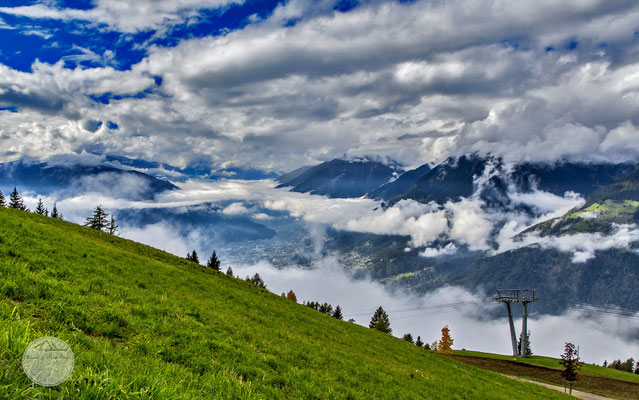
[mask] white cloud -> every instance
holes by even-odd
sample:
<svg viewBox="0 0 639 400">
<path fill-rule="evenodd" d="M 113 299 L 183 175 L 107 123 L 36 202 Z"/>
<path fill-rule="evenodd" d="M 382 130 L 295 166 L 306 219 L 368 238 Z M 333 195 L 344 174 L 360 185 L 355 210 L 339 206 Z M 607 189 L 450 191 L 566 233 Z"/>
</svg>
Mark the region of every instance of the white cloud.
<svg viewBox="0 0 639 400">
<path fill-rule="evenodd" d="M 182 257 L 186 256 L 187 252 L 192 252 L 192 248 L 193 238 L 182 238 L 175 234 L 175 228 L 164 223 L 156 223 L 158 224 L 147 225 L 141 228 L 136 227 L 122 226 L 120 230 L 120 235 L 125 238 L 160 249 L 175 255 Z"/>
<path fill-rule="evenodd" d="M 632 243 L 639 242 L 639 227 L 633 224 L 613 225 L 613 232 L 607 235 L 600 233 L 580 233 L 558 236 L 541 236 L 536 232 L 529 233 L 514 237 L 516 224 L 506 224 L 498 236 L 499 247 L 496 253 L 500 253 L 514 249 L 533 245 L 537 245 L 543 248 L 555 249 L 563 252 L 572 253 L 574 263 L 581 263 L 589 260 L 595 257 L 595 252 L 605 250 L 616 248 L 621 249 L 629 249 Z"/>
<path fill-rule="evenodd" d="M 414 166 L 466 151 L 491 152 L 513 160 L 634 160 L 639 149 L 630 144 L 636 136 L 639 77 L 636 73 L 639 59 L 635 37 L 639 8 L 634 1 L 550 2 L 453 1 L 435 4 L 425 1 L 408 3 L 369 1 L 346 13 L 332 12 L 332 3 L 301 0 L 279 5 L 270 17 L 222 36 L 183 40 L 175 47 L 151 47 L 147 57 L 129 71 L 114 71 L 108 67 L 72 71 L 36 63 L 31 73 L 19 73 L 5 67 L 0 74 L 0 104 L 21 107 L 0 129 L 1 159 L 22 155 L 39 156 L 81 151 L 83 147 L 156 159 L 182 165 L 206 159 L 218 165 L 247 166 L 279 171 L 345 154 L 389 156 Z M 226 6 L 232 2 L 196 0 L 123 2 L 100 0 L 92 10 L 55 9 L 41 5 L 1 9 L 5 12 L 40 18 L 85 19 L 127 31 L 163 27 L 197 16 L 198 10 Z M 150 88 L 154 91 L 143 98 L 124 98 L 103 106 L 89 99 L 86 94 L 134 94 Z M 117 132 L 99 131 L 91 137 L 79 122 L 112 120 L 121 127 Z M 110 54 L 79 54 L 109 65 Z M 151 75 L 163 77 L 163 84 L 156 89 Z M 290 18 L 299 19 L 293 27 L 282 26 Z M 575 50 L 565 50 L 571 40 L 579 42 Z"/>
<path fill-rule="evenodd" d="M 244 0 L 138 0 L 131 2 L 127 2 L 119 0 L 97 0 L 93 2 L 94 8 L 87 10 L 72 9 L 68 8 L 62 9 L 42 4 L 37 4 L 29 6 L 11 7 L 0 7 L 0 12 L 13 15 L 28 17 L 36 19 L 81 20 L 89 21 L 98 25 L 104 24 L 115 30 L 132 33 L 145 30 L 158 29 L 184 22 L 190 18 L 196 18 L 200 9 L 215 9 L 234 4 L 241 4 Z"/>
<path fill-rule="evenodd" d="M 249 213 L 249 211 L 242 203 L 236 202 L 229 205 L 222 210 L 222 213 L 228 215 L 238 215 L 245 214 Z"/>
<path fill-rule="evenodd" d="M 450 243 L 445 246 L 437 248 L 427 248 L 420 254 L 426 257 L 438 257 L 443 256 L 454 255 L 458 250 L 454 243 Z"/>
</svg>

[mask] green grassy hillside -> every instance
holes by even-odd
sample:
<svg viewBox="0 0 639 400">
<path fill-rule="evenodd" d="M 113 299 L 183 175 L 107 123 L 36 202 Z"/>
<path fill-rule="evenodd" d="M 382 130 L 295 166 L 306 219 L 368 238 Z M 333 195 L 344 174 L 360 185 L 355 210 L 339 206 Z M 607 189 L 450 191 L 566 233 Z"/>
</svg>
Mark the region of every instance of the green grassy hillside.
<svg viewBox="0 0 639 400">
<path fill-rule="evenodd" d="M 554 235 L 558 236 L 579 233 L 590 233 L 599 232 L 607 234 L 611 233 L 615 224 L 632 224 L 639 223 L 639 170 L 627 175 L 618 181 L 599 190 L 588 197 L 584 206 L 578 209 L 573 209 L 563 216 L 546 221 L 528 228 L 525 232 L 538 232 L 543 235 Z"/>
<path fill-rule="evenodd" d="M 379 332 L 334 319 L 270 293 L 251 284 L 204 268 L 195 264 L 149 247 L 62 221 L 14 210 L 0 209 L 0 399 L 60 398 L 83 399 L 355 399 L 479 398 L 507 399 L 568 398 L 563 394 L 530 384 L 517 382 L 492 372 L 471 367 Z M 62 385 L 51 389 L 33 387 L 21 369 L 20 359 L 28 343 L 44 335 L 54 335 L 69 343 L 77 357 L 73 376 Z"/>
<path fill-rule="evenodd" d="M 513 357 L 513 356 L 464 350 L 465 351 L 453 351 L 454 355 L 480 357 L 514 361 L 527 364 L 560 370 L 561 368 L 558 358 L 533 355 L 526 358 Z M 585 363 L 580 370 L 582 374 L 598 376 L 630 382 L 639 383 L 639 375 L 614 369 Z"/>
</svg>

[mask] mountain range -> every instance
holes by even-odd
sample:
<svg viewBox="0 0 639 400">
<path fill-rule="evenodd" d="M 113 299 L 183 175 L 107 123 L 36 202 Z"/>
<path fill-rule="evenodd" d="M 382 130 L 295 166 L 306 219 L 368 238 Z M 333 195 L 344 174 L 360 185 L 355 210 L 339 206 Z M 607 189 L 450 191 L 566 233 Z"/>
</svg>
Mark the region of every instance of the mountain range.
<svg viewBox="0 0 639 400">
<path fill-rule="evenodd" d="M 546 300 L 538 309 L 545 312 L 561 312 L 570 301 L 607 306 L 620 306 L 639 310 L 639 298 L 634 294 L 639 282 L 639 242 L 632 242 L 629 248 L 611 246 L 600 250 L 593 250 L 593 255 L 584 260 L 578 259 L 570 252 L 551 246 L 524 242 L 524 236 L 531 234 L 554 237 L 583 233 L 609 235 L 621 224 L 632 227 L 639 223 L 639 173 L 635 164 L 589 163 L 562 162 L 549 164 L 535 163 L 506 164 L 502 159 L 471 154 L 455 158 L 450 158 L 435 166 L 427 164 L 405 172 L 394 180 L 367 191 L 366 196 L 383 201 L 384 207 L 389 207 L 401 200 L 412 200 L 424 203 L 434 202 L 440 204 L 467 198 L 478 198 L 486 209 L 506 211 L 513 209 L 512 195 L 543 192 L 562 197 L 571 192 L 586 199 L 585 204 L 561 216 L 532 226 L 513 239 L 517 248 L 497 254 L 492 251 L 468 251 L 467 247 L 456 245 L 456 251 L 435 257 L 424 257 L 419 248 L 410 249 L 410 237 L 329 230 L 326 248 L 340 255 L 340 261 L 356 276 L 368 276 L 395 287 L 411 288 L 421 294 L 450 284 L 490 293 L 501 287 L 536 287 Z M 519 205 L 514 211 L 522 211 L 534 218 L 542 216 L 541 211 Z M 308 179 L 298 179 L 306 186 L 294 186 L 296 190 L 312 192 L 316 189 Z M 324 175 L 325 181 L 349 179 L 348 172 L 340 171 L 339 176 Z M 331 171 L 321 166 L 301 169 L 297 179 L 314 170 Z M 431 246 L 442 248 L 453 242 L 438 241 Z M 340 197 L 343 193 L 331 192 L 332 197 Z M 365 165 L 359 165 L 358 176 Z M 368 168 L 369 175 L 376 169 Z"/>
<path fill-rule="evenodd" d="M 160 193 L 178 188 L 170 182 L 133 170 L 126 170 L 106 165 L 63 164 L 59 165 L 42 162 L 21 161 L 0 164 L 0 189 L 8 193 L 16 186 L 21 191 L 34 191 L 42 195 L 50 194 L 56 192 L 62 192 L 67 196 L 88 192 L 96 192 L 112 196 L 134 200 L 151 200 Z"/>
<path fill-rule="evenodd" d="M 403 171 L 394 165 L 388 165 L 377 161 L 365 160 L 347 160 L 335 159 L 315 166 L 309 166 L 300 168 L 277 178 L 279 183 L 278 188 L 291 187 L 292 191 L 324 195 L 334 198 L 343 198 L 360 197 L 389 182 Z"/>
</svg>

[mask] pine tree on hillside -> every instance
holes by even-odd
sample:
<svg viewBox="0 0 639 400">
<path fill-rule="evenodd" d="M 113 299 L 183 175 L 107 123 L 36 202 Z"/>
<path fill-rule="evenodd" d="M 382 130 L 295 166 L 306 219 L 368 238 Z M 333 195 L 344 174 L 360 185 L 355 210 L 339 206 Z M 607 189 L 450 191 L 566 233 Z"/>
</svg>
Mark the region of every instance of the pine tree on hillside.
<svg viewBox="0 0 639 400">
<path fill-rule="evenodd" d="M 254 284 L 259 287 L 266 289 L 266 285 L 261 277 L 257 272 L 253 277 L 248 279 L 248 281 Z"/>
<path fill-rule="evenodd" d="M 9 208 L 10 208 L 27 211 L 27 208 L 24 203 L 18 192 L 16 187 L 14 187 L 14 189 L 10 196 L 9 204 Z"/>
<path fill-rule="evenodd" d="M 56 202 L 55 204 L 54 202 L 54 206 L 52 211 L 50 215 L 53 218 L 59 219 L 63 219 L 63 218 L 62 214 L 58 211 Z"/>
<path fill-rule="evenodd" d="M 416 342 L 415 340 L 415 345 L 419 347 L 424 347 L 424 345 L 423 341 L 422 341 L 420 336 L 418 336 Z"/>
<path fill-rule="evenodd" d="M 92 216 L 85 219 L 84 227 L 85 226 L 104 232 L 106 232 L 109 226 L 108 219 L 109 214 L 104 211 L 101 206 L 97 206 L 94 211 Z"/>
<path fill-rule="evenodd" d="M 220 271 L 221 265 L 221 263 L 219 259 L 216 254 L 216 250 L 215 252 L 214 250 L 210 258 L 207 262 L 207 267 L 213 269 L 217 271 Z"/>
<path fill-rule="evenodd" d="M 43 203 L 41 199 L 39 199 L 38 202 L 37 206 L 35 210 L 35 213 L 41 215 L 48 216 L 48 210 L 45 208 Z"/>
<path fill-rule="evenodd" d="M 529 330 L 526 336 L 527 345 L 526 352 L 526 356 L 534 355 L 531 349 L 530 332 Z M 518 349 L 521 349 L 521 343 L 522 337 L 521 332 L 519 337 L 518 344 Z"/>
<path fill-rule="evenodd" d="M 226 272 L 227 275 L 233 276 L 233 271 L 231 267 L 228 267 L 227 271 Z"/>
<path fill-rule="evenodd" d="M 341 307 L 338 305 L 337 305 L 334 311 L 332 316 L 335 318 L 339 320 L 343 320 L 343 316 L 342 314 Z"/>
<path fill-rule="evenodd" d="M 114 213 L 111 213 L 111 217 L 107 228 L 107 232 L 112 235 L 117 235 L 117 234 L 119 230 L 119 226 L 117 226 L 115 218 Z"/>
<path fill-rule="evenodd" d="M 369 324 L 369 328 L 379 330 L 386 333 L 392 333 L 392 329 L 390 327 L 390 322 L 387 314 L 381 306 L 375 311 L 375 312 L 371 319 Z"/>
<path fill-rule="evenodd" d="M 324 314 L 328 315 L 332 315 L 333 311 L 333 306 L 328 303 L 324 302 L 326 303 L 321 304 L 319 307 L 318 311 Z"/>
<path fill-rule="evenodd" d="M 0 191 L 0 207 L 6 207 L 6 200 L 4 195 L 2 191 Z"/>
<path fill-rule="evenodd" d="M 403 335 L 402 339 L 411 343 L 412 344 L 414 344 L 413 338 L 411 334 L 409 333 L 407 333 Z"/>
<path fill-rule="evenodd" d="M 188 260 L 199 264 L 199 258 L 196 251 L 194 249 L 192 253 L 187 253 L 186 259 Z"/>
</svg>

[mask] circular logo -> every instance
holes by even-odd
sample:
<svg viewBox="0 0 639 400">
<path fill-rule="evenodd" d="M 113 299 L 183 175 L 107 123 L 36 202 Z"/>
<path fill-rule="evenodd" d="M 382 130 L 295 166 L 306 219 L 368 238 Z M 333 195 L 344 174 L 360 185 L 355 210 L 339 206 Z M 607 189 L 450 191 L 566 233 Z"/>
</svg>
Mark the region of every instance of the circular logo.
<svg viewBox="0 0 639 400">
<path fill-rule="evenodd" d="M 55 337 L 42 337 L 35 340 L 28 345 L 23 354 L 22 363 L 25 374 L 36 384 L 47 387 L 51 387 L 61 384 L 69 378 L 74 368 L 74 355 L 71 349 L 66 342 Z"/>
</svg>

